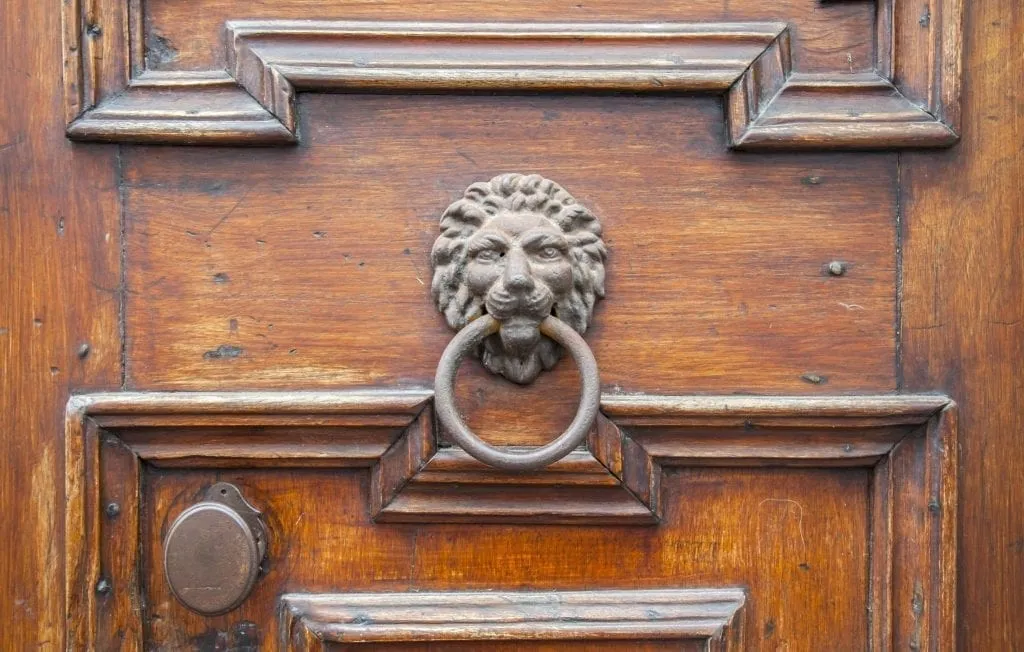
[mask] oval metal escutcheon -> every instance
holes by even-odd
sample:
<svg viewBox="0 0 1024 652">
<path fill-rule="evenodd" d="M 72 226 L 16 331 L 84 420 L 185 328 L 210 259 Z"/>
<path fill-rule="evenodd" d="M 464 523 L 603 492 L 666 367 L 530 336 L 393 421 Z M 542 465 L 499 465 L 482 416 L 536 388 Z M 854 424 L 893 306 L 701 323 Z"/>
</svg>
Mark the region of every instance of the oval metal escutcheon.
<svg viewBox="0 0 1024 652">
<path fill-rule="evenodd" d="M 164 557 L 165 575 L 172 592 L 179 601 L 191 610 L 207 616 L 221 614 L 234 609 L 248 596 L 258 577 L 267 546 L 267 531 L 258 511 L 245 500 L 234 484 L 216 483 L 208 489 L 203 501 L 188 508 L 173 521 L 164 540 Z"/>
</svg>

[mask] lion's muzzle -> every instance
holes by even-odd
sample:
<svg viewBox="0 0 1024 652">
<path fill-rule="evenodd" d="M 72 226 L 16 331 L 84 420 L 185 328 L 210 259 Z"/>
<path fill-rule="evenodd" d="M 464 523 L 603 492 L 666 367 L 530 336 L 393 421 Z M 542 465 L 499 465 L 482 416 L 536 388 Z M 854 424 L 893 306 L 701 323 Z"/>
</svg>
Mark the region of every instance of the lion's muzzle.
<svg viewBox="0 0 1024 652">
<path fill-rule="evenodd" d="M 510 292 L 504 287 L 495 287 L 487 295 L 485 303 L 488 313 L 501 323 L 499 333 L 504 350 L 513 357 L 524 357 L 532 351 L 541 337 L 539 326 L 543 319 L 550 315 L 554 302 L 554 297 L 551 291 L 543 285 L 535 285 L 530 292 Z"/>
</svg>

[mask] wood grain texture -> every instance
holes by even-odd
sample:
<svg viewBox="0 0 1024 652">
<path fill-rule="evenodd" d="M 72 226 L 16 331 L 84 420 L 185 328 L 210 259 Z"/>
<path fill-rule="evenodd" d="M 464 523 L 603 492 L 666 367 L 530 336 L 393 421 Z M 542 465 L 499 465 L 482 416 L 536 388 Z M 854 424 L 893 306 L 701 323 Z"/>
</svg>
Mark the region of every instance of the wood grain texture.
<svg viewBox="0 0 1024 652">
<path fill-rule="evenodd" d="M 628 489 L 661 516 L 665 466 L 815 465 L 863 465 L 872 469 L 869 633 L 873 649 L 956 649 L 956 582 L 959 443 L 955 407 L 945 396 L 762 399 L 761 398 L 650 397 L 606 397 L 602 408 L 612 419 L 589 443 L 594 454 Z M 715 420 L 713 430 L 705 420 Z"/>
<path fill-rule="evenodd" d="M 1024 140 L 1024 88 L 1020 83 L 1020 62 L 1024 60 L 1024 12 L 1019 1 L 993 0 L 968 4 L 962 143 L 956 149 L 935 156 L 905 155 L 901 158 L 903 234 L 903 308 L 902 312 L 903 384 L 909 388 L 943 388 L 960 404 L 962 489 L 960 510 L 961 538 L 958 627 L 961 650 L 1024 649 L 1024 622 L 1018 610 L 1024 566 L 1024 453 L 1022 448 L 1024 383 L 1024 256 L 1024 200 L 1020 180 L 1024 175 L 1021 145 Z"/>
<path fill-rule="evenodd" d="M 864 469 L 725 469 L 675 471 L 666 484 L 667 519 L 662 527 L 544 526 L 500 525 L 372 524 L 366 511 L 351 507 L 365 504 L 367 484 L 360 473 L 309 469 L 212 472 L 157 469 L 147 477 L 145 503 L 153 516 L 145 525 L 140 544 L 147 558 L 147 644 L 170 649 L 194 647 L 198 641 L 238 638 L 236 630 L 245 623 L 260 641 L 276 641 L 279 634 L 279 596 L 284 593 L 343 593 L 431 591 L 549 591 L 616 590 L 744 586 L 751 600 L 738 616 L 746 641 L 739 649 L 774 650 L 782 642 L 823 650 L 839 638 L 858 650 L 867 646 L 868 475 Z M 269 518 L 271 541 L 268 572 L 238 611 L 217 618 L 202 619 L 181 607 L 168 592 L 159 558 L 162 530 L 193 498 L 194 493 L 217 477 L 237 484 Z"/>
<path fill-rule="evenodd" d="M 727 99 L 733 147 L 746 149 L 775 148 L 782 144 L 789 148 L 833 146 L 890 148 L 952 145 L 958 139 L 962 50 L 963 0 L 929 0 L 923 4 L 898 0 L 879 0 L 876 18 L 875 64 L 871 73 L 830 74 L 793 72 L 785 43 L 767 51 L 755 64 L 755 73 L 734 86 Z"/>
<path fill-rule="evenodd" d="M 140 496 L 145 468 L 210 468 L 369 467 L 375 463 L 422 410 L 431 393 L 411 391 L 312 393 L 137 394 L 121 393 L 72 396 L 66 414 L 65 607 L 68 649 L 103 649 L 142 644 L 145 628 L 139 587 L 145 561 L 137 557 L 144 505 Z"/>
<path fill-rule="evenodd" d="M 588 451 L 578 450 L 540 472 L 524 473 L 503 473 L 484 465 L 457 448 L 435 449 L 413 443 L 423 441 L 420 431 L 411 431 L 388 453 L 403 452 L 412 446 L 421 452 L 411 465 L 403 454 L 398 460 L 385 458 L 375 467 L 372 494 L 374 520 L 381 523 L 460 522 L 470 523 L 579 524 L 639 525 L 657 523 L 649 507 L 623 488 L 620 481 Z M 430 444 L 434 443 L 433 433 L 429 432 Z"/>
<path fill-rule="evenodd" d="M 88 66 L 117 66 L 95 97 L 111 99 L 127 82 L 126 61 L 145 84 L 146 51 L 119 36 L 116 20 L 102 17 L 142 3 L 98 0 L 67 22 L 68 75 L 61 76 L 60 3 L 9 0 L 0 14 L 0 55 L 6 66 L 0 80 L 0 214 L 0 259 L 5 283 L 0 308 L 0 392 L 4 408 L 0 505 L 9 517 L 0 524 L 3 640 L 12 649 L 64 647 L 63 592 L 58 567 L 63 540 L 60 413 L 69 389 L 118 389 L 121 374 L 118 347 L 118 225 L 117 150 L 109 147 L 68 145 L 62 130 L 84 105 L 74 95 L 86 85 L 75 52 L 92 51 Z M 403 591 L 425 577 L 430 590 L 456 590 L 462 580 L 482 590 L 503 581 L 524 590 L 539 590 L 483 553 L 464 552 L 474 545 L 496 550 L 530 569 L 541 590 L 622 583 L 608 569 L 627 569 L 631 581 L 652 586 L 672 580 L 711 586 L 725 578 L 767 598 L 748 605 L 749 649 L 773 649 L 805 643 L 817 649 L 834 649 L 837 639 L 857 649 L 868 647 L 861 609 L 844 592 L 863 589 L 868 576 L 890 577 L 892 564 L 857 547 L 867 534 L 852 516 L 867 511 L 874 524 L 889 521 L 878 500 L 890 486 L 888 476 L 852 468 L 702 468 L 670 470 L 665 504 L 682 524 L 661 540 L 647 527 L 618 539 L 618 547 L 600 541 L 608 528 L 557 528 L 550 535 L 563 567 L 545 565 L 546 543 L 519 528 L 496 527 L 456 546 L 466 526 L 388 525 L 385 537 L 365 518 L 352 525 L 336 504 L 363 504 L 365 472 L 306 469 L 201 471 L 153 467 L 164 498 L 139 500 L 157 515 L 185 507 L 191 493 L 221 473 L 243 476 L 262 489 L 261 504 L 310 499 L 313 509 L 304 514 L 298 503 L 274 508 L 299 535 L 294 549 L 302 560 L 290 590 L 380 590 Z M 960 650 L 1024 648 L 1024 626 L 1017 613 L 1024 533 L 1020 490 L 1020 341 L 1020 155 L 1020 6 L 1013 0 L 968 3 L 963 144 L 949 152 L 901 155 L 903 243 L 902 386 L 923 391 L 942 389 L 955 396 L 961 407 L 964 488 L 961 513 L 960 606 L 955 618 L 941 616 L 940 627 L 958 627 Z M 756 3 L 762 15 L 713 15 L 715 22 L 792 19 L 794 71 L 817 73 L 840 69 L 847 50 L 853 49 L 856 73 L 871 72 L 862 55 L 873 46 L 853 21 L 831 19 L 840 8 L 854 17 L 867 15 L 868 2 L 815 3 L 782 15 L 781 4 Z M 255 619 L 273 620 L 276 595 L 270 590 L 261 609 L 211 623 L 157 605 L 143 628 L 177 649 L 250 640 Z M 930 28 L 945 5 L 925 2 L 896 5 L 910 28 L 895 32 L 879 21 L 878 63 L 886 78 L 896 65 L 892 46 L 927 57 L 950 27 Z M 195 37 L 180 53 L 207 51 L 219 63 L 215 33 L 235 14 L 232 3 L 212 0 L 174 27 Z M 545 21 L 579 10 L 587 20 L 625 20 L 613 5 L 571 2 L 502 4 L 495 12 L 550 12 Z M 378 18 L 415 19 L 416 4 L 394 2 L 330 3 L 348 17 Z M 903 67 L 898 75 L 913 81 L 900 92 L 917 103 L 916 88 L 948 88 L 921 83 L 948 66 Z M 199 3 L 147 0 L 149 15 L 169 17 L 161 29 Z M 673 3 L 670 15 L 656 15 L 668 2 L 627 6 L 657 20 L 678 20 L 683 4 L 701 12 L 708 2 Z M 253 3 L 256 11 L 308 13 L 313 2 Z M 253 100 L 236 114 L 278 130 L 276 120 Z M 817 34 L 820 62 L 806 69 L 808 43 L 800 39 L 812 30 Z M 230 90 L 225 74 L 208 75 L 198 66 L 200 79 Z M 112 459 L 96 467 L 106 473 L 131 473 Z M 453 576 L 453 561 L 461 552 L 469 559 L 463 575 Z M 124 510 L 128 530 L 150 518 Z M 872 602 L 888 594 L 883 581 L 870 585 Z M 347 586 L 316 564 L 335 563 Z M 141 15 L 130 15 L 136 35 L 145 32 Z M 159 595 L 159 572 L 144 577 Z M 873 636 L 874 649 L 884 649 L 890 637 Z M 467 2 L 454 0 L 450 11 L 469 11 Z M 168 89 L 169 105 L 187 100 Z M 216 94 L 191 96 L 200 107 Z M 128 612 L 106 612 L 125 624 Z M 733 191 L 743 183 L 741 173 L 729 183 Z M 472 20 L 473 15 L 445 15 L 451 20 Z M 637 644 L 636 649 L 662 649 L 655 643 Z M 113 575 L 131 580 L 114 562 Z M 104 525 L 115 540 L 120 526 Z M 383 580 L 365 571 L 379 566 Z M 446 8 L 430 3 L 434 16 Z"/>
<path fill-rule="evenodd" d="M 0 410 L 4 414 L 0 427 L 0 570 L 0 638 L 7 649 L 64 649 L 63 529 L 63 412 L 70 390 L 117 389 L 122 382 L 119 335 L 120 283 L 120 212 L 116 148 L 101 146 L 82 148 L 66 142 L 64 100 L 61 78 L 60 4 L 28 0 L 10 0 L 0 10 L 0 60 L 3 72 L 0 76 Z"/>
<path fill-rule="evenodd" d="M 187 8 L 171 0 L 147 0 L 145 7 L 146 23 L 143 43 L 151 67 L 163 70 L 204 70 L 217 67 L 227 54 L 221 31 L 229 20 L 319 20 L 406 21 L 485 22 L 508 21 L 531 23 L 580 22 L 630 22 L 641 23 L 692 22 L 734 23 L 786 21 L 794 35 L 794 58 L 797 69 L 806 72 L 852 71 L 867 72 L 873 68 L 874 50 L 873 28 L 877 4 L 872 0 L 841 1 L 823 5 L 815 0 L 777 0 L 768 4 L 759 0 L 663 0 L 654 4 L 640 0 L 593 0 L 583 3 L 573 0 L 551 0 L 511 5 L 493 0 L 428 0 L 412 5 L 400 0 L 343 0 L 327 3 L 317 0 L 257 0 L 241 5 L 235 0 L 192 0 Z"/>
<path fill-rule="evenodd" d="M 247 150 L 243 158 L 231 149 L 125 148 L 128 386 L 135 390 L 310 389 L 431 385 L 441 353 L 453 335 L 429 297 L 429 256 L 441 211 L 471 183 L 508 170 L 535 171 L 557 180 L 601 219 L 610 250 L 606 283 L 609 299 L 600 303 L 586 338 L 595 353 L 606 391 L 658 393 L 875 393 L 895 390 L 895 157 L 890 153 L 734 155 L 724 150 L 715 100 L 695 97 L 680 105 L 670 98 L 443 97 L 347 96 L 344 105 L 320 95 L 306 95 L 304 143 L 291 150 Z M 576 409 L 579 385 L 572 360 L 564 360 L 529 387 L 513 386 L 467 361 L 456 381 L 456 396 L 470 427 L 493 444 L 536 444 L 565 429 Z M 832 260 L 845 261 L 842 277 L 826 272 Z"/>
<path fill-rule="evenodd" d="M 138 44 L 146 42 L 140 4 L 119 7 L 106 0 L 80 5 L 77 0 L 65 5 L 66 45 L 69 136 L 85 140 L 233 144 L 280 144 L 297 140 L 295 98 L 298 91 L 477 92 L 617 92 L 643 93 L 724 92 L 730 144 L 737 148 L 860 148 L 946 146 L 956 141 L 959 95 L 961 0 L 930 0 L 928 23 L 912 18 L 896 0 L 879 0 L 873 32 L 876 40 L 871 71 L 855 71 L 852 61 L 839 72 L 794 73 L 791 30 L 784 22 L 684 23 L 396 22 L 232 19 L 225 22 L 225 63 L 230 79 L 217 72 L 142 70 L 150 52 L 171 56 L 173 49 L 166 37 L 152 37 L 144 54 Z M 135 69 L 129 79 L 122 79 L 131 66 L 123 61 L 107 65 L 108 39 L 101 39 L 101 23 L 113 27 Z M 116 93 L 100 93 L 116 79 L 120 84 Z M 903 33 L 917 28 L 926 35 L 909 39 Z"/>
<path fill-rule="evenodd" d="M 72 647 L 109 646 L 106 636 L 115 635 L 138 646 L 154 637 L 180 635 L 180 616 L 165 626 L 153 613 L 177 608 L 168 594 L 149 600 L 138 587 L 161 594 L 159 543 L 167 526 L 214 478 L 238 483 L 247 497 L 274 504 L 262 508 L 271 531 L 270 575 L 286 568 L 284 576 L 263 580 L 281 590 L 323 592 L 324 581 L 353 580 L 352 570 L 324 540 L 299 542 L 296 527 L 309 509 L 317 512 L 308 528 L 328 528 L 339 516 L 376 541 L 359 541 L 356 562 L 374 556 L 359 576 L 378 578 L 411 572 L 399 545 L 392 522 L 414 523 L 416 528 L 442 528 L 438 522 L 475 523 L 450 542 L 488 535 L 490 523 L 524 523 L 598 535 L 588 545 L 607 545 L 621 536 L 587 524 L 631 525 L 659 521 L 647 537 L 668 538 L 679 525 L 675 472 L 694 473 L 701 467 L 781 467 L 773 483 L 819 471 L 812 486 L 853 482 L 861 490 L 860 542 L 873 573 L 860 579 L 862 590 L 844 592 L 844 600 L 863 600 L 871 617 L 864 626 L 875 644 L 947 649 L 954 641 L 956 528 L 957 477 L 955 408 L 941 395 L 809 398 L 605 396 L 604 410 L 622 423 L 603 419 L 590 443 L 591 453 L 580 452 L 540 472 L 520 474 L 490 470 L 457 451 L 437 447 L 424 405 L 428 392 L 331 392 L 327 393 L 105 394 L 72 397 L 67 414 L 67 619 Z M 280 640 L 345 642 L 356 631 L 344 625 L 343 598 L 313 598 L 303 602 L 335 610 L 332 616 L 287 611 Z M 412 641 L 499 636 L 477 619 L 480 629 L 419 627 L 388 629 L 383 611 L 366 640 Z M 381 417 L 400 426 L 371 461 L 364 451 L 318 445 L 310 452 L 308 432 L 330 432 L 330 442 L 362 437 L 360 428 L 379 429 Z M 720 622 L 707 629 L 637 630 L 636 626 L 576 632 L 568 638 L 623 635 L 628 630 L 645 638 L 717 634 Z M 456 574 L 448 559 L 436 571 L 442 588 L 466 588 L 471 561 L 460 554 Z M 521 527 L 539 553 L 565 559 L 547 533 Z M 213 419 L 224 421 L 219 430 L 239 434 L 203 442 L 189 440 L 189 428 L 209 428 Z M 276 427 L 276 447 L 247 446 L 245 433 L 269 425 Z M 636 548 L 634 528 L 623 527 L 621 555 L 650 553 L 652 542 Z M 273 587 L 257 588 L 249 608 L 272 608 Z M 297 499 L 296 490 L 306 482 L 336 498 Z M 375 465 L 368 483 L 336 469 Z M 541 639 L 567 632 L 535 623 L 527 629 Z M 502 587 L 512 574 L 478 579 L 480 588 Z M 160 486 L 189 483 L 153 504 Z M 614 585 L 621 567 L 616 564 L 601 570 Z M 758 493 L 750 486 L 732 499 L 747 500 Z M 339 416 L 349 419 L 326 430 L 324 420 Z M 687 508 L 711 508 L 716 501 L 708 498 Z M 824 489 L 820 498 L 834 509 L 833 497 Z M 730 474 L 730 469 L 717 468 L 707 479 Z M 803 507 L 800 511 L 799 535 L 804 546 Z M 287 511 L 302 508 L 291 527 Z M 664 561 L 686 563 L 674 551 Z M 736 568 L 748 574 L 753 567 L 746 561 Z M 525 586 L 535 586 L 536 577 L 528 573 Z M 158 531 L 154 514 L 166 514 Z M 140 604 L 154 605 L 155 612 L 142 612 Z M 265 482 L 285 483 L 268 491 Z M 426 571 L 413 561 L 412 573 Z M 174 440 L 192 442 L 191 451 Z M 268 618 L 253 616 L 265 628 Z M 158 574 L 139 583 L 143 573 Z"/>
<path fill-rule="evenodd" d="M 209 467 L 267 465 L 282 466 L 370 466 L 376 463 L 423 410 L 432 393 L 426 391 L 381 391 L 373 392 L 301 393 L 148 393 L 97 394 L 73 397 L 69 410 L 69 425 L 88 416 L 89 422 L 119 434 L 119 440 L 140 459 L 155 466 L 200 466 Z M 69 439 L 80 437 L 76 429 Z"/>
<path fill-rule="evenodd" d="M 304 642 L 315 639 L 317 650 L 332 642 L 368 643 L 453 641 L 472 640 L 484 645 L 492 641 L 581 640 L 619 640 L 623 646 L 638 640 L 703 640 L 709 650 L 738 651 L 739 636 L 728 630 L 745 599 L 743 589 L 656 590 L 551 592 L 496 592 L 376 593 L 323 595 L 287 594 L 281 597 L 282 623 L 279 642 L 282 650 L 308 650 Z"/>
<path fill-rule="evenodd" d="M 622 649 L 622 641 L 592 641 L 508 642 L 488 641 L 487 646 L 488 651 L 510 652 L 616 652 Z M 404 643 L 375 645 L 375 652 L 471 652 L 479 649 L 479 643 L 469 642 L 446 641 L 441 643 Z M 629 650 L 637 652 L 706 652 L 708 648 L 707 641 L 696 640 L 686 641 L 675 640 L 663 641 L 651 640 L 649 641 L 629 641 Z M 361 652 L 367 648 L 365 644 L 324 644 L 324 649 L 330 652 Z"/>
</svg>

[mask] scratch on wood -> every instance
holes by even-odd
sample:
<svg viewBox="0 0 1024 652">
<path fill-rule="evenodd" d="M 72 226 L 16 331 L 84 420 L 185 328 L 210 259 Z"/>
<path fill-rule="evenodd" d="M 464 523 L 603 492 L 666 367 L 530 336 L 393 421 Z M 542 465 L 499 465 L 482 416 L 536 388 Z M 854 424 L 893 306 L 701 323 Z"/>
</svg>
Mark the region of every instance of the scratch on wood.
<svg viewBox="0 0 1024 652">
<path fill-rule="evenodd" d="M 241 204 L 245 200 L 252 187 L 248 187 L 243 191 L 242 195 L 226 214 L 219 219 L 211 228 L 207 233 L 207 238 L 213 234 L 235 211 Z"/>
<path fill-rule="evenodd" d="M 203 354 L 203 358 L 210 360 L 215 359 L 236 358 L 242 356 L 244 352 L 244 349 L 240 347 L 229 345 L 221 345 L 215 349 L 207 351 Z"/>
<path fill-rule="evenodd" d="M 787 498 L 765 498 L 758 503 L 758 509 L 769 503 L 781 503 L 785 505 L 788 512 L 790 504 L 796 508 L 797 528 L 802 546 L 806 547 L 806 540 L 803 528 L 803 519 L 804 515 L 803 506 L 798 501 Z"/>
</svg>

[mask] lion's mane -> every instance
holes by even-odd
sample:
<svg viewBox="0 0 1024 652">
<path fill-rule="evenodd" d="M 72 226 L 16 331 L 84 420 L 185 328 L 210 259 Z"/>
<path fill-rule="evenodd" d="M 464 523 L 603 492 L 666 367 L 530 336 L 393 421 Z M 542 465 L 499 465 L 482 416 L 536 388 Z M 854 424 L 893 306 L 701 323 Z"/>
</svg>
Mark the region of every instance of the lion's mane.
<svg viewBox="0 0 1024 652">
<path fill-rule="evenodd" d="M 541 176 L 510 173 L 497 176 L 488 181 L 475 183 L 466 190 L 463 196 L 446 209 L 440 220 L 441 235 L 436 239 L 431 256 L 433 271 L 431 289 L 434 300 L 452 328 L 458 330 L 484 312 L 484 297 L 473 295 L 465 281 L 468 241 L 475 232 L 501 211 L 535 213 L 545 216 L 560 228 L 570 245 L 570 259 L 573 272 L 573 289 L 554 305 L 553 314 L 582 334 L 588 329 L 596 300 L 604 297 L 604 282 L 607 251 L 601 236 L 601 226 L 597 219 L 558 184 Z M 482 353 L 486 367 L 509 378 L 506 367 L 510 361 L 497 359 L 502 355 L 492 344 Z M 547 344 L 540 353 L 544 368 L 550 368 L 559 357 L 561 349 L 545 338 Z"/>
</svg>

